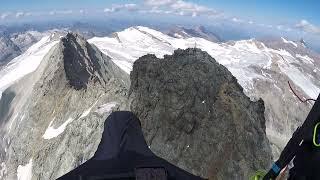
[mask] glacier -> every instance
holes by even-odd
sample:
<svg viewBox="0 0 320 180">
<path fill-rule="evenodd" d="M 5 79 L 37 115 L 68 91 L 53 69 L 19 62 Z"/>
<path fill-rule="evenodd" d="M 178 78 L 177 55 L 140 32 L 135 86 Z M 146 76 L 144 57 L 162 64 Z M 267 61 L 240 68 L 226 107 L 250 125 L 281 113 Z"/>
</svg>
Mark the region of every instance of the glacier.
<svg viewBox="0 0 320 180">
<path fill-rule="evenodd" d="M 137 58 L 150 53 L 155 55 L 160 58 L 167 54 L 172 54 L 175 49 L 185 49 L 189 47 L 197 47 L 207 52 L 220 63 L 228 68 L 238 80 L 245 90 L 252 88 L 253 79 L 269 79 L 264 76 L 253 71 L 251 67 L 256 65 L 262 69 L 270 68 L 271 64 L 274 63 L 278 63 L 282 73 L 286 74 L 290 79 L 292 81 L 304 91 L 308 97 L 316 98 L 316 97 L 320 90 L 309 77 L 304 75 L 306 73 L 299 73 L 302 71 L 289 64 L 298 61 L 291 53 L 284 49 L 274 49 L 266 47 L 263 43 L 253 39 L 224 43 L 216 43 L 200 38 L 188 38 L 184 39 L 171 37 L 158 31 L 146 27 L 138 26 L 136 27 L 132 27 L 120 32 L 114 33 L 112 37 L 95 37 L 87 41 L 97 46 L 101 51 L 107 55 L 109 55 L 116 64 L 128 73 L 132 70 L 132 65 Z M 307 64 L 313 62 L 305 56 L 298 57 L 307 60 Z M 285 42 L 288 43 L 287 39 Z"/>
</svg>

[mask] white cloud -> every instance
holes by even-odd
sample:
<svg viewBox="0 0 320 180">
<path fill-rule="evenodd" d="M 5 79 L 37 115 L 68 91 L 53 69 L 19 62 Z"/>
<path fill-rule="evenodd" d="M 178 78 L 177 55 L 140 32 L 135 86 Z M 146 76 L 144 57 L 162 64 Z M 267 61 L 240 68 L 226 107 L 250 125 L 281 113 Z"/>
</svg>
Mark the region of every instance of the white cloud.
<svg viewBox="0 0 320 180">
<path fill-rule="evenodd" d="M 306 20 L 301 20 L 295 27 L 303 31 L 311 33 L 318 34 L 320 35 L 320 27 L 316 26 L 317 25 L 312 24 Z"/>
<path fill-rule="evenodd" d="M 275 27 L 279 30 L 283 30 L 283 26 L 282 25 L 278 25 Z"/>
<path fill-rule="evenodd" d="M 126 8 L 128 10 L 137 10 L 138 8 L 137 4 L 130 3 L 132 4 L 124 4 L 124 8 Z"/>
<path fill-rule="evenodd" d="M 130 3 L 128 4 L 114 4 L 110 7 L 112 8 L 105 8 L 104 11 L 105 12 L 107 13 L 116 12 L 123 10 L 131 11 L 135 11 L 139 9 L 137 5 L 137 4 Z"/>
<path fill-rule="evenodd" d="M 178 14 L 182 16 L 186 15 L 185 14 L 185 12 L 184 11 L 180 11 Z"/>
<path fill-rule="evenodd" d="M 15 18 L 19 18 L 23 16 L 24 16 L 25 13 L 23 12 L 17 12 L 15 16 L 17 17 Z"/>
<path fill-rule="evenodd" d="M 197 16 L 197 12 L 193 12 L 192 15 L 192 17 L 196 17 Z"/>
<path fill-rule="evenodd" d="M 4 13 L 0 15 L 1 20 L 2 19 L 6 19 L 10 14 L 11 13 Z"/>
<path fill-rule="evenodd" d="M 186 16 L 191 16 L 193 17 L 203 15 L 213 16 L 215 15 L 219 15 L 222 13 L 219 13 L 208 7 L 199 5 L 195 3 L 189 2 L 187 2 L 183 0 L 144 0 L 144 4 L 147 6 L 156 7 L 162 10 L 164 11 L 162 12 L 171 12 L 174 14 Z"/>
<path fill-rule="evenodd" d="M 52 10 L 54 11 L 50 11 L 49 14 L 50 15 L 63 15 L 72 14 L 73 12 L 73 10 Z"/>
<path fill-rule="evenodd" d="M 106 8 L 105 7 L 104 12 L 109 13 L 110 12 L 114 12 L 114 9 Z"/>
<path fill-rule="evenodd" d="M 27 16 L 31 16 L 33 14 L 30 12 L 24 12 L 20 11 L 22 12 L 17 12 L 15 15 L 16 18 L 27 17 Z"/>
<path fill-rule="evenodd" d="M 234 23 L 235 22 L 240 23 L 244 21 L 238 18 L 234 17 L 231 19 Z"/>
<path fill-rule="evenodd" d="M 157 8 L 159 7 L 154 6 L 156 7 L 151 7 L 153 8 L 149 11 L 147 12 L 152 13 L 156 13 L 157 14 L 164 13 L 164 11 L 159 9 Z"/>
<path fill-rule="evenodd" d="M 173 3 L 177 1 L 175 0 L 145 0 L 145 4 L 152 6 L 159 6 L 168 5 Z"/>
</svg>

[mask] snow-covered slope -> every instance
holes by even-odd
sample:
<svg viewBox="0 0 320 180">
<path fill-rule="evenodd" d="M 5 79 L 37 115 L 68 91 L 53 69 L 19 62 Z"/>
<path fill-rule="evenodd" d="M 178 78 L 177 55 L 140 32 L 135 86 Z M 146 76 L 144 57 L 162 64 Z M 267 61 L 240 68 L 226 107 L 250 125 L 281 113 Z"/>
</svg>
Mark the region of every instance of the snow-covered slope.
<svg viewBox="0 0 320 180">
<path fill-rule="evenodd" d="M 176 26 L 172 28 L 167 32 L 165 33 L 172 37 L 180 38 L 184 38 L 199 37 L 210 41 L 217 42 L 221 42 L 221 38 L 220 38 L 215 34 L 206 30 L 205 27 L 201 26 L 198 26 L 194 28 L 187 28 L 179 26 Z"/>
<path fill-rule="evenodd" d="M 257 73 L 252 70 L 251 66 L 256 66 L 262 69 L 270 69 L 273 63 L 277 64 L 282 73 L 286 74 L 293 82 L 297 83 L 299 87 L 304 89 L 304 91 L 309 97 L 313 97 L 317 96 L 320 90 L 312 76 L 298 70 L 298 68 L 291 64 L 296 63 L 300 63 L 300 65 L 313 64 L 314 60 L 307 56 L 303 56 L 299 54 L 291 54 L 284 49 L 274 49 L 266 47 L 264 44 L 253 39 L 238 41 L 226 44 L 219 44 L 200 38 L 193 38 L 181 39 L 171 37 L 154 30 L 144 27 L 132 27 L 121 32 L 115 33 L 113 37 L 105 37 L 101 38 L 95 37 L 88 41 L 94 44 L 106 54 L 110 55 L 116 63 L 128 73 L 131 71 L 133 62 L 139 57 L 148 53 L 154 54 L 158 57 L 163 57 L 164 54 L 172 54 L 173 50 L 179 48 L 184 49 L 190 47 L 196 47 L 205 50 L 219 62 L 227 67 L 239 80 L 246 90 L 252 88 L 252 79 L 256 78 L 269 79 L 267 75 L 263 73 Z M 287 43 L 294 43 L 294 42 L 283 39 Z M 299 62 L 299 59 L 303 60 L 305 62 Z M 319 67 L 315 67 L 316 72 Z"/>
<path fill-rule="evenodd" d="M 266 108 L 267 130 L 268 137 L 275 146 L 274 150 L 277 151 L 283 146 L 297 126 L 303 121 L 311 106 L 310 104 L 301 104 L 288 88 L 287 80 L 291 82 L 302 97 L 316 98 L 320 90 L 320 83 L 318 80 L 320 77 L 320 57 L 313 54 L 308 57 L 308 50 L 303 50 L 303 55 L 294 52 L 296 47 L 294 42 L 282 38 L 282 43 L 286 44 L 291 47 L 277 45 L 277 46 L 267 45 L 254 39 L 223 43 L 216 43 L 200 38 L 195 37 L 187 38 L 175 38 L 149 28 L 140 26 L 129 28 L 120 32 L 114 33 L 112 37 L 96 37 L 89 40 L 89 42 L 97 46 L 102 52 L 111 57 L 115 63 L 128 73 L 131 71 L 133 62 L 139 57 L 149 53 L 154 54 L 158 57 L 162 57 L 166 54 L 172 54 L 174 50 L 178 48 L 185 49 L 189 47 L 196 47 L 206 51 L 220 63 L 228 68 L 237 79 L 244 89 L 245 93 L 254 99 L 263 98 Z M 278 152 L 274 152 L 276 156 Z"/>
<path fill-rule="evenodd" d="M 52 40 L 52 36 L 48 36 L 44 37 L 38 42 L 29 48 L 26 52 L 12 60 L 5 68 L 0 71 L 0 92 L 4 90 L 12 84 L 17 80 L 32 72 L 37 68 L 44 57 L 47 53 L 58 41 L 59 40 Z"/>
</svg>

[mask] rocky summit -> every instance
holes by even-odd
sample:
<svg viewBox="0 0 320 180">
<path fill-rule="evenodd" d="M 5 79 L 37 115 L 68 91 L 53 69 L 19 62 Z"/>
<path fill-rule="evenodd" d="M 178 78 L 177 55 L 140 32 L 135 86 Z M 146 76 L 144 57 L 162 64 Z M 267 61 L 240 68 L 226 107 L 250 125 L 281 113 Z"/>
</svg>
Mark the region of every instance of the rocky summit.
<svg viewBox="0 0 320 180">
<path fill-rule="evenodd" d="M 147 142 L 153 152 L 174 164 L 194 174 L 215 179 L 246 179 L 259 168 L 267 169 L 271 161 L 271 149 L 267 138 L 264 113 L 265 109 L 264 103 L 261 99 L 256 102 L 251 101 L 243 92 L 235 77 L 223 66 L 218 63 L 206 52 L 194 48 L 183 50 L 176 50 L 173 55 L 165 55 L 162 60 L 153 55 L 146 55 L 140 58 L 135 62 L 130 76 L 131 84 L 129 95 L 131 100 L 131 110 L 140 118 Z"/>
</svg>

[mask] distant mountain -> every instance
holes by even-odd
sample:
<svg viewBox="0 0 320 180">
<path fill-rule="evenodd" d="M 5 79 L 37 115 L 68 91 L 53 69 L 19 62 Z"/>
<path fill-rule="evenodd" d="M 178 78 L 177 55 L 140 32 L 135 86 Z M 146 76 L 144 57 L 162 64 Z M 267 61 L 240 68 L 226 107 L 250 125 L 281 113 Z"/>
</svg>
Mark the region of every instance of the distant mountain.
<svg viewBox="0 0 320 180">
<path fill-rule="evenodd" d="M 215 42 L 219 42 L 222 41 L 220 37 L 219 37 L 215 34 L 206 30 L 204 26 L 198 26 L 194 28 L 186 28 L 179 26 L 175 26 L 177 27 L 174 27 L 167 32 L 168 35 L 177 38 L 186 38 L 197 37 L 205 39 L 211 41 Z"/>
<path fill-rule="evenodd" d="M 299 42 L 305 47 L 307 47 L 307 43 L 305 42 L 303 38 L 301 38 Z"/>
<path fill-rule="evenodd" d="M 24 52 L 32 45 L 37 42 L 43 37 L 45 33 L 41 33 L 36 31 L 24 31 L 12 33 L 10 31 L 7 27 L 3 26 L 4 27 L 0 27 L 0 66 L 2 66 L 12 60 L 19 55 Z"/>
<path fill-rule="evenodd" d="M 0 66 L 7 62 L 7 61 L 12 59 L 21 54 L 21 50 L 7 35 L 3 34 L 4 35 L 0 35 Z"/>
<path fill-rule="evenodd" d="M 25 32 L 15 33 L 10 35 L 10 38 L 21 50 L 23 52 L 26 50 L 32 45 L 40 40 L 44 35 L 44 33 L 42 33 L 35 31 L 27 31 Z"/>
</svg>

